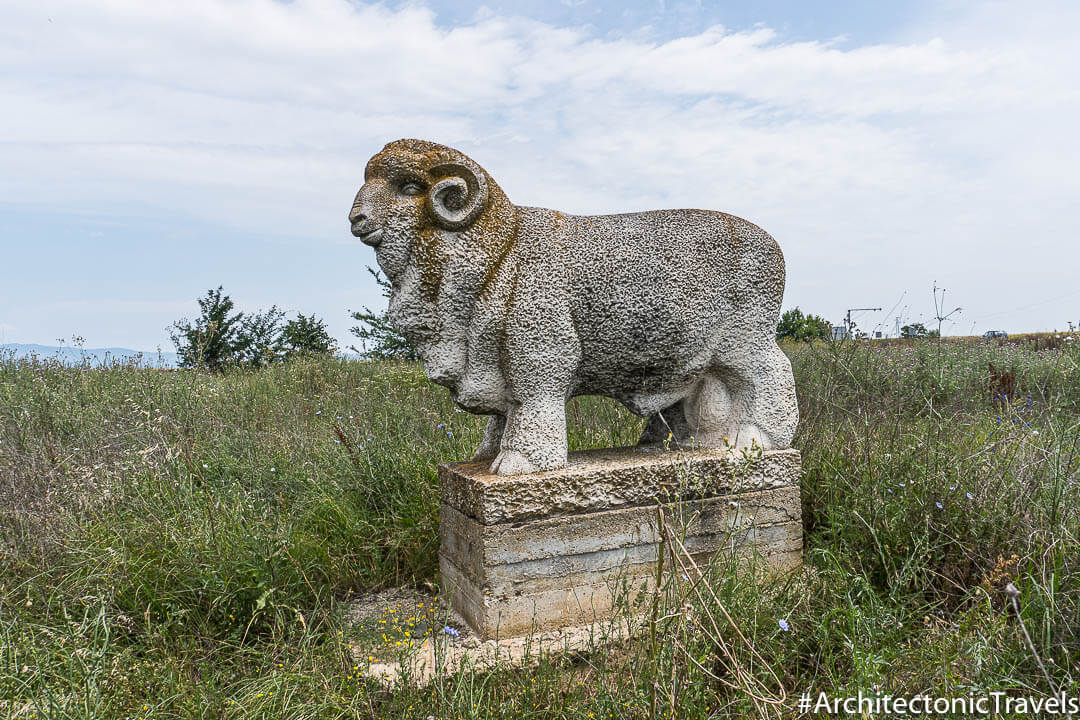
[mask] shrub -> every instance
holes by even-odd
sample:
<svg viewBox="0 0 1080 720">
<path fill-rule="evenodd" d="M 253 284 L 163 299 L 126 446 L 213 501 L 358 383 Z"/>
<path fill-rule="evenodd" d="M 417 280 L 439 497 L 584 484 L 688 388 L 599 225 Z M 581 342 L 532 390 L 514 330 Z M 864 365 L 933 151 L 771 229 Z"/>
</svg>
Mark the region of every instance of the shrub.
<svg viewBox="0 0 1080 720">
<path fill-rule="evenodd" d="M 828 340 L 831 336 L 831 324 L 823 318 L 812 314 L 805 314 L 797 307 L 783 313 L 779 321 L 777 329 L 777 338 L 808 342 L 814 339 Z"/>
<path fill-rule="evenodd" d="M 354 351 L 359 352 L 364 358 L 372 360 L 388 360 L 392 359 L 413 361 L 420 360 L 417 348 L 394 327 L 389 318 L 387 309 L 377 314 L 365 306 L 362 312 L 353 311 L 350 316 L 360 324 L 351 328 L 350 332 L 360 339 L 361 348 L 351 347 Z M 391 285 L 379 272 L 368 266 L 368 270 L 382 290 L 383 297 L 389 299 L 392 289 Z"/>
</svg>

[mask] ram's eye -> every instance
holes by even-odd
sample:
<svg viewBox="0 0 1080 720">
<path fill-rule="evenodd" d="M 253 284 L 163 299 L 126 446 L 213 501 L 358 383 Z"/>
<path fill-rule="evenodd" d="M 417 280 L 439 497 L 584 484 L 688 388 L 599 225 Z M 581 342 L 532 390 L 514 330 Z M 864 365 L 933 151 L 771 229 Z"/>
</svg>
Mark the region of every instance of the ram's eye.
<svg viewBox="0 0 1080 720">
<path fill-rule="evenodd" d="M 423 188 L 419 183 L 413 182 L 406 182 L 401 187 L 402 194 L 409 196 L 416 196 L 423 193 Z"/>
</svg>

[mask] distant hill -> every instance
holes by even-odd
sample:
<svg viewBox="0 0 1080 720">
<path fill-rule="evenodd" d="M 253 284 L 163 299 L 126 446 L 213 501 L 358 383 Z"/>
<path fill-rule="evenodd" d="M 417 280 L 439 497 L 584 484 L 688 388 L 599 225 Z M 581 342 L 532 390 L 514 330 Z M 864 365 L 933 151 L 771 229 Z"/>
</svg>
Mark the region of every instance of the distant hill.
<svg viewBox="0 0 1080 720">
<path fill-rule="evenodd" d="M 0 354 L 14 353 L 15 357 L 23 357 L 34 355 L 43 358 L 54 358 L 65 364 L 78 365 L 88 360 L 93 367 L 112 362 L 129 362 L 141 355 L 140 364 L 149 367 L 177 367 L 177 354 L 173 352 L 139 351 L 123 348 L 89 348 L 83 349 L 70 347 L 47 346 L 35 344 L 0 344 Z"/>
</svg>

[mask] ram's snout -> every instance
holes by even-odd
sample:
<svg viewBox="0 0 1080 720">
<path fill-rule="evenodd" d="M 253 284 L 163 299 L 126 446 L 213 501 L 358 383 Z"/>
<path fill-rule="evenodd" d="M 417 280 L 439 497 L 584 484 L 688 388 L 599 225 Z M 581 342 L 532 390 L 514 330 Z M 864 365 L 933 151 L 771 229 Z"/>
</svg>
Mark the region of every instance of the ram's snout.
<svg viewBox="0 0 1080 720">
<path fill-rule="evenodd" d="M 362 242 L 376 249 L 381 244 L 383 232 L 382 228 L 374 226 L 363 214 L 359 214 L 358 219 L 353 221 L 351 231 L 353 235 L 361 239 Z"/>
<path fill-rule="evenodd" d="M 371 247 L 377 248 L 381 242 L 383 232 L 381 228 L 375 225 L 369 217 L 363 212 L 358 198 L 351 210 L 349 216 L 352 234 Z"/>
</svg>

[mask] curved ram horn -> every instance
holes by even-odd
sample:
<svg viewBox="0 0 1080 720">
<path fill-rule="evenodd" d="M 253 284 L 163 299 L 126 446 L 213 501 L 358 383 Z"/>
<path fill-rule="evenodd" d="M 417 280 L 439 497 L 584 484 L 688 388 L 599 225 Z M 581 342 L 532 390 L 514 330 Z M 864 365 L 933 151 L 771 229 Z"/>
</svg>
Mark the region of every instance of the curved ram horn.
<svg viewBox="0 0 1080 720">
<path fill-rule="evenodd" d="M 438 225 L 448 230 L 458 230 L 470 225 L 483 210 L 487 200 L 488 192 L 485 172 L 471 163 L 451 162 L 435 166 L 429 172 L 433 178 L 444 178 L 433 185 L 427 197 L 427 207 Z"/>
</svg>

